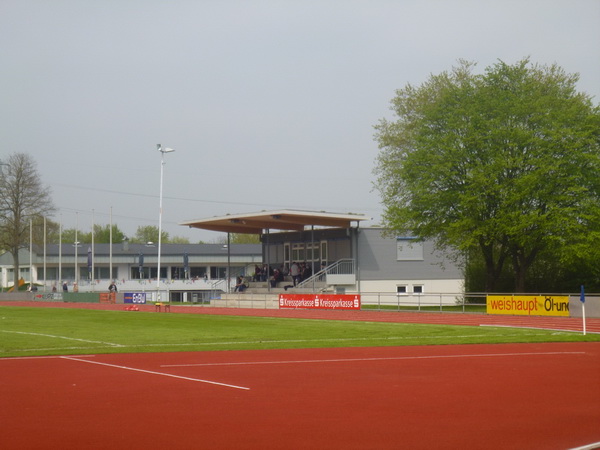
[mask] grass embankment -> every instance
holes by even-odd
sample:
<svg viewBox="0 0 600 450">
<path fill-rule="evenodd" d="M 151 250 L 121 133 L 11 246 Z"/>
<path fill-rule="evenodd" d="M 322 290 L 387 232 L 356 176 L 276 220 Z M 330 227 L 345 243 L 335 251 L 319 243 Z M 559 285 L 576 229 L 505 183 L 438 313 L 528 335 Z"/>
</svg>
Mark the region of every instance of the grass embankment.
<svg viewBox="0 0 600 450">
<path fill-rule="evenodd" d="M 143 352 L 233 350 L 290 348 L 417 345 L 481 343 L 600 341 L 600 335 L 583 336 L 578 333 L 497 327 L 477 327 L 317 320 L 181 314 L 162 314 L 138 312 L 12 307 L 0 307 L 0 357 L 18 356 L 63 355 L 94 353 L 132 353 Z"/>
</svg>

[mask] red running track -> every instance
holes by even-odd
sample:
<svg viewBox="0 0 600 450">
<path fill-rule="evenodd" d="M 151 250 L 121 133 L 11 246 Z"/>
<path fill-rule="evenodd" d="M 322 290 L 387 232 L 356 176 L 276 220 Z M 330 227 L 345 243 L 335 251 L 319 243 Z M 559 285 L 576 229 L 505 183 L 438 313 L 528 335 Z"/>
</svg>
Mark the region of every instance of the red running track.
<svg viewBox="0 0 600 450">
<path fill-rule="evenodd" d="M 328 449 L 525 449 L 567 449 L 600 442 L 600 342 L 580 343 L 514 344 L 203 352 L 126 354 L 0 359 L 0 414 L 2 448 L 13 449 Z"/>
</svg>

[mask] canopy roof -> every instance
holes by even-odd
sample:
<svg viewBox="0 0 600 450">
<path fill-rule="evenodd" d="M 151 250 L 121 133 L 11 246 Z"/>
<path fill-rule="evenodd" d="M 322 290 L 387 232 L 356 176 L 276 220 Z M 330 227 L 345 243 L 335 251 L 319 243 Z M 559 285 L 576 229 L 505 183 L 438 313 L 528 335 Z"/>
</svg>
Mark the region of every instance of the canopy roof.
<svg viewBox="0 0 600 450">
<path fill-rule="evenodd" d="M 180 224 L 188 227 L 223 232 L 254 234 L 260 234 L 267 229 L 293 231 L 303 231 L 305 226 L 319 226 L 341 228 L 349 228 L 353 222 L 358 222 L 371 219 L 367 216 L 358 214 L 344 214 L 288 210 L 277 210 L 275 211 L 264 211 L 256 213 L 229 215 L 204 219 L 187 221 Z"/>
</svg>

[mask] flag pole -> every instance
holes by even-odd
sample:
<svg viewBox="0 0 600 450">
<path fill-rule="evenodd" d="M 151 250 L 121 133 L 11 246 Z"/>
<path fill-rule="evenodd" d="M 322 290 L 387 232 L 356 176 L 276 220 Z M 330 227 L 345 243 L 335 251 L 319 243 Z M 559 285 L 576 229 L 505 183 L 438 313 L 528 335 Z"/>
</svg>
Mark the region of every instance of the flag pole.
<svg viewBox="0 0 600 450">
<path fill-rule="evenodd" d="M 92 209 L 92 220 L 91 243 L 92 256 L 91 267 L 91 272 L 90 279 L 92 292 L 94 292 L 95 288 L 95 280 L 94 276 L 95 268 L 94 264 L 95 254 L 95 213 L 94 209 Z"/>
<path fill-rule="evenodd" d="M 585 303 L 585 294 L 584 285 L 581 285 L 581 289 L 580 300 L 582 304 L 582 308 L 583 328 L 583 335 L 586 335 L 586 322 Z"/>
</svg>

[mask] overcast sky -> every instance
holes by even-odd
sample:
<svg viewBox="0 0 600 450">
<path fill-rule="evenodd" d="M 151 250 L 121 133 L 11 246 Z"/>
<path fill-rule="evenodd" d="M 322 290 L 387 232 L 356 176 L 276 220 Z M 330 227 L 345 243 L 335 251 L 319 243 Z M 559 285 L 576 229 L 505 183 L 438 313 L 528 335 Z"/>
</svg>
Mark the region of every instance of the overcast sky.
<svg viewBox="0 0 600 450">
<path fill-rule="evenodd" d="M 372 172 L 378 150 L 373 127 L 381 118 L 392 118 L 389 106 L 397 88 L 424 82 L 430 74 L 450 69 L 460 58 L 477 62 L 479 72 L 499 59 L 511 64 L 527 56 L 535 63 L 561 65 L 568 73 L 580 73 L 579 89 L 600 100 L 600 0 L 395 0 L 274 0 L 270 1 L 238 0 L 0 0 L 0 160 L 15 152 L 31 154 L 58 210 L 55 219 L 67 227 L 90 231 L 92 223 L 108 225 L 111 206 L 114 222 L 129 236 L 141 225 L 158 225 L 160 172 L 158 142 L 177 151 L 164 156 L 163 229 L 173 236 L 186 236 L 193 242 L 214 240 L 218 235 L 177 225 L 186 220 L 272 209 L 288 209 L 367 214 L 376 225 L 382 211 Z"/>
</svg>

